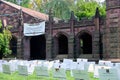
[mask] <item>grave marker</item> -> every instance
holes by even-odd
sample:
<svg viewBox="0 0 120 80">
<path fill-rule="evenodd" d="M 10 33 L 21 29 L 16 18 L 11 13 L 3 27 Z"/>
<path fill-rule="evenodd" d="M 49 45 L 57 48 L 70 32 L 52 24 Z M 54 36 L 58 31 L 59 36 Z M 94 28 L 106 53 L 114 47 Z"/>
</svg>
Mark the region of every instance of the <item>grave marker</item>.
<svg viewBox="0 0 120 80">
<path fill-rule="evenodd" d="M 89 76 L 87 70 L 72 70 L 72 74 L 75 79 L 76 80 L 89 80 Z"/>
<path fill-rule="evenodd" d="M 18 65 L 18 71 L 19 75 L 21 75 L 28 76 L 28 71 L 27 66 L 22 65 Z"/>
<path fill-rule="evenodd" d="M 10 74 L 11 74 L 11 72 L 9 64 L 2 64 L 3 73 Z"/>
<path fill-rule="evenodd" d="M 36 75 L 39 76 L 49 76 L 48 69 L 47 67 L 41 66 L 37 66 L 35 67 Z"/>
<path fill-rule="evenodd" d="M 99 80 L 119 80 L 117 72 L 117 69 L 99 69 Z"/>
<path fill-rule="evenodd" d="M 59 68 L 54 68 L 53 71 L 53 76 L 54 78 L 58 78 L 60 80 L 66 80 L 66 73 L 65 69 Z"/>
</svg>

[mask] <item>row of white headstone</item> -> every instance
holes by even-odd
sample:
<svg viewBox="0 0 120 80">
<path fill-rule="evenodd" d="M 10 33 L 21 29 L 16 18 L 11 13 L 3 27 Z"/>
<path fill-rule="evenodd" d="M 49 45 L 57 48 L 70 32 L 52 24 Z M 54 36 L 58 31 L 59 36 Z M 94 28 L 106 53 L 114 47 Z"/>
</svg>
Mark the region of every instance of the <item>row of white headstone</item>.
<svg viewBox="0 0 120 80">
<path fill-rule="evenodd" d="M 88 62 L 88 60 L 86 59 L 77 59 L 77 61 L 75 62 L 71 59 L 63 59 L 63 62 L 60 62 L 60 60 L 49 61 L 43 60 L 33 60 L 29 61 L 25 60 L 11 60 L 8 62 L 4 60 L 0 60 L 0 72 L 7 73 L 11 74 L 13 72 L 18 71 L 20 75 L 26 75 L 33 74 L 34 70 L 35 71 L 37 76 L 49 76 L 49 71 L 50 69 L 53 73 L 53 77 L 58 78 L 61 80 L 65 80 L 66 78 L 66 70 L 70 70 L 71 72 L 71 76 L 72 76 L 77 80 L 77 79 L 82 80 L 89 80 L 89 77 L 88 72 L 90 72 L 94 73 L 94 77 L 97 78 L 99 78 L 99 80 L 120 80 L 119 74 L 120 68 L 120 63 L 113 63 L 110 61 L 105 61 L 101 60 L 97 63 L 99 64 L 95 64 L 95 62 Z"/>
</svg>

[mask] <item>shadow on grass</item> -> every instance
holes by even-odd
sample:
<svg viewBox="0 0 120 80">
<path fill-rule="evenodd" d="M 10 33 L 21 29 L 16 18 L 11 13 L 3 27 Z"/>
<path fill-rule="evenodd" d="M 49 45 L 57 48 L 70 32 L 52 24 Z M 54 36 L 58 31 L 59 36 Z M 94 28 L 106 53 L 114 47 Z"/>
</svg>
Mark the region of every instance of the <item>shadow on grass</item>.
<svg viewBox="0 0 120 80">
<path fill-rule="evenodd" d="M 58 80 L 60 79 L 53 78 L 52 71 L 49 71 L 50 76 L 49 77 L 41 76 L 36 76 L 35 72 L 31 75 L 25 76 L 19 75 L 18 72 L 15 72 L 11 74 L 0 73 L 0 80 Z M 66 80 L 75 80 L 74 77 L 71 76 L 70 71 L 66 71 Z M 93 73 L 89 73 L 90 80 L 100 80 L 98 78 L 94 78 Z"/>
</svg>

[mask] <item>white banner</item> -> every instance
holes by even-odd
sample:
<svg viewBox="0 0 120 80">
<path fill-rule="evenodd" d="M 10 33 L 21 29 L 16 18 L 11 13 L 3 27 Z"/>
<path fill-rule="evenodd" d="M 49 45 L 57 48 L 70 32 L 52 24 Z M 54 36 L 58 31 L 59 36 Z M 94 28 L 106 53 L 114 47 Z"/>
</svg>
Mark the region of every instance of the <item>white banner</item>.
<svg viewBox="0 0 120 80">
<path fill-rule="evenodd" d="M 40 23 L 30 24 L 24 23 L 24 36 L 35 36 L 45 34 L 45 21 Z"/>
</svg>

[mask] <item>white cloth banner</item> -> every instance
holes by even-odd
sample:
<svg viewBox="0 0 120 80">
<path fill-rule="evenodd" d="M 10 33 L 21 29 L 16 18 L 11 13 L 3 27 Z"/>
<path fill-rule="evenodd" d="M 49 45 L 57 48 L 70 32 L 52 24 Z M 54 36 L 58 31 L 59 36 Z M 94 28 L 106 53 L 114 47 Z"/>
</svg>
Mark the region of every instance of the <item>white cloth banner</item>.
<svg viewBox="0 0 120 80">
<path fill-rule="evenodd" d="M 34 24 L 30 24 L 24 23 L 24 36 L 35 36 L 45 34 L 45 21 L 43 22 Z"/>
</svg>

